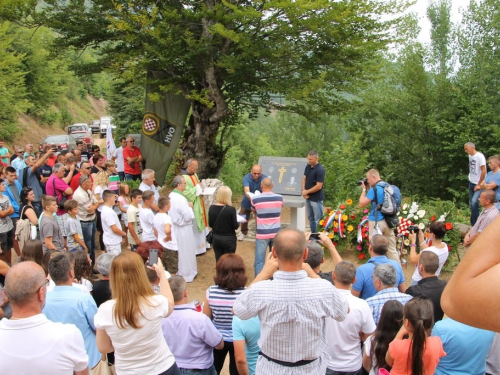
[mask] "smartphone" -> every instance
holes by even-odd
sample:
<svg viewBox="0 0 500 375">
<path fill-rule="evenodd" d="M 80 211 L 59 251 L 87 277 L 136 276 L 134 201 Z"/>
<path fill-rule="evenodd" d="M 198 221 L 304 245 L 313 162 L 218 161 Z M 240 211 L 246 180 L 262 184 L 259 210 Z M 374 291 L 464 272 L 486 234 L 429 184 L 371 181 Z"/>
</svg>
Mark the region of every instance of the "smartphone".
<svg viewBox="0 0 500 375">
<path fill-rule="evenodd" d="M 310 238 L 309 236 L 309 240 L 314 240 L 318 241 L 319 239 L 319 233 L 311 233 Z"/>
<path fill-rule="evenodd" d="M 158 259 L 158 250 L 156 249 L 149 249 L 149 261 L 148 265 L 151 266 L 152 266 L 157 263 Z"/>
</svg>

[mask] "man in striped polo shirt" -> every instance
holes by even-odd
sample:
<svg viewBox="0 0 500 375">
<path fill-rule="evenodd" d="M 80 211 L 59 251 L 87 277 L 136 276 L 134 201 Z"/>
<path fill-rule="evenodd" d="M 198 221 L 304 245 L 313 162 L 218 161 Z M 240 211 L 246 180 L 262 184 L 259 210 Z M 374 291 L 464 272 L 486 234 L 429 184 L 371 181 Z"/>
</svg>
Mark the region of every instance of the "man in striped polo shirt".
<svg viewBox="0 0 500 375">
<path fill-rule="evenodd" d="M 256 277 L 260 273 L 264 265 L 266 256 L 267 248 L 271 249 L 273 245 L 273 240 L 277 233 L 281 229 L 280 216 L 283 203 L 283 196 L 272 192 L 273 184 L 272 180 L 266 177 L 262 180 L 261 185 L 262 193 L 254 197 L 252 201 L 256 214 L 256 235 L 255 256 L 254 269 Z"/>
</svg>

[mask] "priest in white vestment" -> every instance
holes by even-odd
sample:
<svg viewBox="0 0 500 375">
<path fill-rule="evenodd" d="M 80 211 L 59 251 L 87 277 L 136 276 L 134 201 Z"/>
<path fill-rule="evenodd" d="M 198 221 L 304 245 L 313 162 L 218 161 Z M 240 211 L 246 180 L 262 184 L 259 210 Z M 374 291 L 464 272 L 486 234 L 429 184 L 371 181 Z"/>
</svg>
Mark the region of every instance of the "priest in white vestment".
<svg viewBox="0 0 500 375">
<path fill-rule="evenodd" d="M 177 275 L 183 276 L 186 282 L 192 282 L 197 275 L 196 246 L 193 236 L 192 225 L 195 216 L 192 207 L 182 193 L 186 187 L 186 182 L 182 176 L 176 176 L 173 181 L 174 190 L 169 195 L 171 206 L 169 212 L 172 222 L 172 232 L 174 233 L 178 249 L 178 270 Z"/>
</svg>

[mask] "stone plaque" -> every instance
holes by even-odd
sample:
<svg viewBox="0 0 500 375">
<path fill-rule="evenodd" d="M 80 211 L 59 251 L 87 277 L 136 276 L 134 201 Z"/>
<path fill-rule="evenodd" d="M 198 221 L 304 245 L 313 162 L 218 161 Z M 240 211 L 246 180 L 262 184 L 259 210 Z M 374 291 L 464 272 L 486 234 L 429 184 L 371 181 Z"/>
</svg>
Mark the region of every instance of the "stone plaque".
<svg viewBox="0 0 500 375">
<path fill-rule="evenodd" d="M 262 173 L 273 180 L 273 192 L 284 195 L 301 196 L 302 186 L 302 180 L 307 162 L 307 158 L 277 157 L 271 157 L 263 156 L 259 158 L 259 163 L 262 168 Z"/>
</svg>

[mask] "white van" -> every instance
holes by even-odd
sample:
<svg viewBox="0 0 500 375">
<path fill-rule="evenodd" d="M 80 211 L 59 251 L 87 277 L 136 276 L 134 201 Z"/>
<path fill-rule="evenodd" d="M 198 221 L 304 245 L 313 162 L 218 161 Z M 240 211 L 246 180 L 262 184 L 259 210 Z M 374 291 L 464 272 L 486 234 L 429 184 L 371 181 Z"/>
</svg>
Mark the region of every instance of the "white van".
<svg viewBox="0 0 500 375">
<path fill-rule="evenodd" d="M 107 127 L 110 126 L 111 126 L 112 129 L 116 129 L 116 127 L 111 123 L 112 119 L 112 117 L 101 117 L 100 120 L 100 138 L 104 138 L 106 137 Z"/>
</svg>

